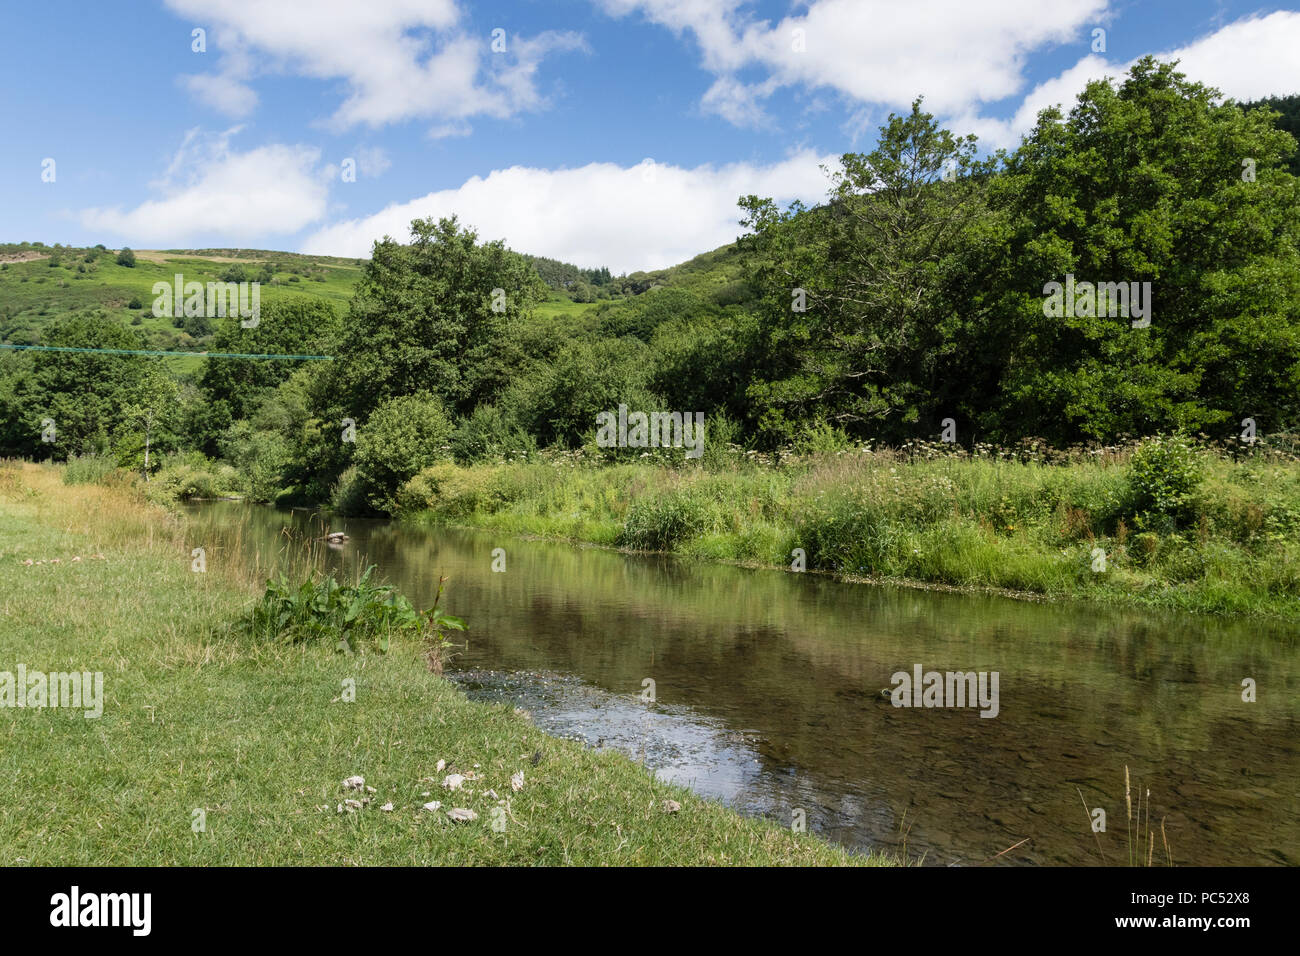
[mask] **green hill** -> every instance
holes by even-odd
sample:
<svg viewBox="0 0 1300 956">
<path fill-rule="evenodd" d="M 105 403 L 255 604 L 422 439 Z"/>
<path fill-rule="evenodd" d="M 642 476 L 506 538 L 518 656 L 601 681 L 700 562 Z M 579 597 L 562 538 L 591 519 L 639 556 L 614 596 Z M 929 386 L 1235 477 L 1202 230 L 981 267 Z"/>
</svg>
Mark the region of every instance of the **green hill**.
<svg viewBox="0 0 1300 956">
<path fill-rule="evenodd" d="M 184 250 L 135 250 L 135 266 L 119 265 L 116 251 L 100 246 L 85 248 L 27 242 L 0 244 L 0 344 L 42 345 L 42 331 L 57 316 L 87 309 L 100 309 L 141 333 L 144 347 L 164 351 L 201 352 L 210 347 L 215 321 L 202 317 L 181 319 L 153 315 L 153 285 L 160 281 L 172 282 L 178 272 L 191 282 L 260 280 L 263 303 L 308 295 L 331 300 L 340 314 L 346 307 L 365 260 L 267 250 L 216 248 Z M 741 277 L 734 243 L 670 268 L 615 277 L 606 269 L 584 269 L 552 259 L 524 255 L 551 289 L 550 298 L 536 307 L 536 315 L 544 319 L 581 318 L 590 313 L 638 311 L 633 299 L 664 286 L 679 288 L 708 303 L 725 306 L 751 297 Z"/>
</svg>

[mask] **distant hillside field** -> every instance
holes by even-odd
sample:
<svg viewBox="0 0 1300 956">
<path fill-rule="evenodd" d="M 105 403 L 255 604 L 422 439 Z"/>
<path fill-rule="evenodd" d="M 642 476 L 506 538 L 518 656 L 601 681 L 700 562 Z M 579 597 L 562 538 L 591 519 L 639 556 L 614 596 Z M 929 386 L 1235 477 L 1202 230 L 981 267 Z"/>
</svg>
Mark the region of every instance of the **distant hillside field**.
<svg viewBox="0 0 1300 956">
<path fill-rule="evenodd" d="M 117 250 L 20 244 L 0 244 L 0 344 L 41 345 L 43 329 L 57 316 L 88 309 L 100 309 L 141 333 L 144 348 L 166 351 L 201 352 L 209 346 L 216 325 L 205 317 L 181 319 L 153 316 L 153 285 L 159 281 L 173 282 L 179 272 L 186 282 L 261 281 L 262 302 L 307 295 L 331 300 L 342 315 L 366 260 L 249 249 L 134 250 L 134 266 L 118 265 Z M 534 307 L 541 319 L 580 318 L 594 312 L 617 319 L 621 310 L 633 308 L 629 300 L 666 286 L 686 291 L 709 307 L 741 303 L 749 298 L 733 244 L 666 269 L 614 277 L 605 269 L 585 269 L 545 258 L 525 256 L 551 288 L 550 298 Z"/>
</svg>

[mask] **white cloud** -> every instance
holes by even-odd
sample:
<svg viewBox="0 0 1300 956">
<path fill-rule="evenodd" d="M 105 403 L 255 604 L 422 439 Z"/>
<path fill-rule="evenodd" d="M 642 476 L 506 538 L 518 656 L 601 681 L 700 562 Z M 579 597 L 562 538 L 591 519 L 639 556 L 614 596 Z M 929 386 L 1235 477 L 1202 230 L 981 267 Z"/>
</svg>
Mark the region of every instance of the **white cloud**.
<svg viewBox="0 0 1300 956">
<path fill-rule="evenodd" d="M 1108 0 L 1002 0 L 992 3 L 952 0 L 810 0 L 803 16 L 789 16 L 775 25 L 751 18 L 746 0 L 594 0 L 614 17 L 639 12 L 648 20 L 693 36 L 702 51 L 703 67 L 719 77 L 700 105 L 738 125 L 752 125 L 761 119 L 758 102 L 782 87 L 835 89 L 850 101 L 906 108 L 919 93 L 926 97 L 927 108 L 937 113 L 968 113 L 978 104 L 1002 99 L 1021 90 L 1026 55 L 1037 49 L 1081 39 L 1081 29 L 1106 17 Z M 743 85 L 735 74 L 749 67 L 767 72 L 763 82 Z"/>
<path fill-rule="evenodd" d="M 208 50 L 219 55 L 219 73 L 184 80 L 199 97 L 229 113 L 249 103 L 239 91 L 255 73 L 280 71 L 325 80 L 343 80 L 349 93 L 328 122 L 336 130 L 364 124 L 373 127 L 413 119 L 435 119 L 440 125 L 479 116 L 503 118 L 546 105 L 537 85 L 540 62 L 551 53 L 586 49 L 580 34 L 548 31 L 533 38 L 507 35 L 506 53 L 491 53 L 491 37 L 467 34 L 461 26 L 461 13 L 455 0 L 388 0 L 382 3 L 358 3 L 353 0 L 314 0 L 307 10 L 296 0 L 165 0 L 176 13 L 213 28 Z"/>
<path fill-rule="evenodd" d="M 220 74 L 200 74 L 181 77 L 181 83 L 189 92 L 202 102 L 225 115 L 237 118 L 245 117 L 254 111 L 258 102 L 258 97 L 255 91 L 235 75 L 222 73 Z"/>
<path fill-rule="evenodd" d="M 1162 59 L 1180 59 L 1179 69 L 1192 79 L 1219 88 L 1225 95 L 1238 100 L 1256 99 L 1273 94 L 1286 95 L 1300 91 L 1300 73 L 1297 69 L 1297 52 L 1300 48 L 1300 12 L 1279 11 L 1266 16 L 1251 16 L 1234 22 L 1188 45 L 1160 55 Z"/>
<path fill-rule="evenodd" d="M 358 149 L 356 157 L 360 174 L 365 177 L 372 178 L 380 176 L 390 168 L 392 164 L 385 150 L 380 147 L 363 147 Z"/>
<path fill-rule="evenodd" d="M 630 168 L 608 163 L 592 163 L 579 168 L 552 170 L 516 166 L 471 179 L 455 189 L 444 190 L 386 208 L 366 218 L 337 223 L 317 231 L 300 244 L 303 252 L 354 257 L 369 255 L 372 243 L 386 235 L 407 242 L 412 219 L 458 215 L 462 223 L 476 228 L 481 241 L 502 238 L 515 250 L 556 258 L 587 267 L 607 266 L 615 272 L 662 268 L 734 240 L 739 235 L 737 198 L 750 192 L 783 200 L 821 201 L 829 185 L 818 164 L 834 165 L 837 158 L 804 150 L 768 167 L 744 163 L 686 168 L 646 161 Z"/>
<path fill-rule="evenodd" d="M 1038 85 L 1028 93 L 1010 118 L 1000 119 L 968 113 L 944 124 L 959 134 L 975 133 L 984 148 L 1013 148 L 1019 143 L 1021 136 L 1033 127 L 1041 110 L 1059 105 L 1065 113 L 1069 112 L 1076 98 L 1090 81 L 1107 77 L 1119 77 L 1126 69 L 1124 65 L 1110 63 L 1103 57 L 1090 54 L 1059 75 Z"/>
<path fill-rule="evenodd" d="M 1284 95 L 1300 91 L 1300 76 L 1296 69 L 1295 51 L 1300 48 L 1300 12 L 1281 11 L 1265 16 L 1251 16 L 1229 24 L 1182 47 L 1154 53 L 1162 61 L 1179 60 L 1178 69 L 1194 81 L 1218 88 L 1226 97 L 1249 101 L 1273 94 Z M 945 124 L 958 133 L 975 132 L 983 146 L 1014 148 L 1021 136 L 1032 128 L 1040 110 L 1057 104 L 1067 114 L 1088 82 L 1109 77 L 1120 82 L 1137 58 L 1126 63 L 1112 62 L 1098 55 L 1087 55 L 1058 76 L 1040 84 L 1027 94 L 1012 117 L 1004 120 L 967 112 Z"/>
<path fill-rule="evenodd" d="M 230 139 L 240 131 L 238 127 L 216 135 L 190 131 L 175 154 L 161 180 L 152 185 L 165 195 L 130 208 L 99 207 L 83 210 L 78 217 L 88 230 L 111 232 L 138 244 L 178 245 L 196 239 L 211 241 L 230 240 L 243 243 L 250 237 L 292 234 L 322 219 L 326 211 L 327 190 L 323 173 L 318 167 L 320 152 L 315 148 L 274 144 L 239 153 L 230 149 Z"/>
</svg>

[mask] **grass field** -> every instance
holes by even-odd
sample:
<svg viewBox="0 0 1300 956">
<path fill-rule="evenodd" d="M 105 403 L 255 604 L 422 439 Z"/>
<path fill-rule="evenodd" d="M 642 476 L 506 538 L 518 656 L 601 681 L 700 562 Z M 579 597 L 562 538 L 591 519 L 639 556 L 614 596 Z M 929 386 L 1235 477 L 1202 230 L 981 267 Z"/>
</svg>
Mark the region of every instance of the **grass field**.
<svg viewBox="0 0 1300 956">
<path fill-rule="evenodd" d="M 656 779 L 627 758 L 545 736 L 509 707 L 468 701 L 449 681 L 428 672 L 417 646 L 395 646 L 389 653 L 346 656 L 322 646 L 259 643 L 231 626 L 250 608 L 261 588 L 238 574 L 193 573 L 182 519 L 145 505 L 127 483 L 65 485 L 60 468 L 6 462 L 0 466 L 0 671 L 103 671 L 103 716 L 87 720 L 80 711 L 0 708 L 0 839 L 6 864 L 206 865 L 429 864 L 884 864 L 884 859 L 848 855 L 816 838 L 744 817 Z M 376 790 L 357 812 L 338 812 L 343 800 L 368 795 L 342 791 L 342 780 L 357 774 Z M 439 760 L 474 779 L 454 794 L 440 786 Z M 455 806 L 476 811 L 478 820 L 454 824 L 444 813 Z M 494 807 L 503 806 L 487 789 L 510 801 L 500 832 L 492 826 Z M 512 793 L 510 777 L 523 770 L 523 789 Z M 355 681 L 355 702 L 343 700 L 346 681 Z M 420 808 L 434 799 L 443 803 L 435 813 Z M 681 810 L 666 812 L 664 800 L 678 801 Z M 454 614 L 454 589 L 445 600 Z"/>
</svg>

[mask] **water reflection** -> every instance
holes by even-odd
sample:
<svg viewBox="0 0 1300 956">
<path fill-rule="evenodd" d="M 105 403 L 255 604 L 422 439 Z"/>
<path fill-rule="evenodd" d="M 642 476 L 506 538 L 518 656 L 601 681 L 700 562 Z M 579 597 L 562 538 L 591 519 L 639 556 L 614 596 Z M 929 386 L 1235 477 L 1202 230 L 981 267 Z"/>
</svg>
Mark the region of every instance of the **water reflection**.
<svg viewBox="0 0 1300 956">
<path fill-rule="evenodd" d="M 744 570 L 461 530 L 430 530 L 355 519 L 334 521 L 351 539 L 322 558 L 327 567 L 349 574 L 369 562 L 419 604 L 431 603 L 440 573 L 448 576 L 447 606 L 472 624 L 467 651 L 452 666 L 471 694 L 517 700 L 548 731 L 623 750 L 663 775 L 744 810 L 789 823 L 796 808 L 806 811 L 808 828 L 854 848 L 901 848 L 932 863 L 978 864 L 1029 837 L 997 863 L 1100 863 L 1083 804 L 1106 809 L 1110 832 L 1100 836 L 1110 863 L 1126 862 L 1124 766 L 1150 795 L 1157 861 L 1163 857 L 1158 822 L 1164 817 L 1175 864 L 1300 864 L 1300 834 L 1293 817 L 1300 777 L 1296 748 L 1298 651 L 1295 629 L 1241 622 L 836 583 L 824 577 Z M 1000 672 L 1000 713 L 988 720 L 972 709 L 895 709 L 880 694 L 895 670 L 925 669 Z M 287 526 L 306 536 L 324 527 L 308 514 L 218 502 L 196 507 L 195 545 L 238 526 L 245 560 L 273 564 Z M 1258 682 L 1258 703 L 1241 702 L 1241 680 Z M 493 548 L 506 549 L 506 572 L 491 571 Z M 654 681 L 655 704 L 639 700 L 647 679 Z"/>
</svg>

